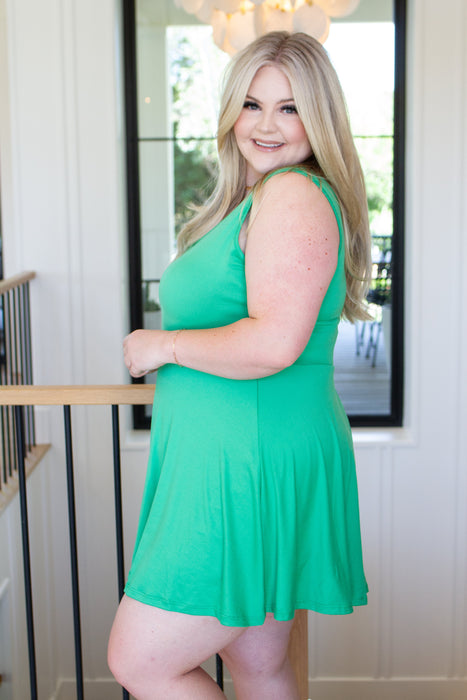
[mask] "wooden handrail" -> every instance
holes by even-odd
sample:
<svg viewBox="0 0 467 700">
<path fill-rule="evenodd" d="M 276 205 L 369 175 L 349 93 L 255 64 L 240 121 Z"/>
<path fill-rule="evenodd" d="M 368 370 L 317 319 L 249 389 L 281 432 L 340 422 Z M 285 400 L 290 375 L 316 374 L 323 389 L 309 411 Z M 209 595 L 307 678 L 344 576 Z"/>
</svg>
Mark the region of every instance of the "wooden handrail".
<svg viewBox="0 0 467 700">
<path fill-rule="evenodd" d="M 154 385 L 148 384 L 136 384 L 134 385 L 50 385 L 46 386 L 34 385 L 13 385 L 0 387 L 0 406 L 79 405 L 152 405 L 154 393 Z"/>
<path fill-rule="evenodd" d="M 0 295 L 2 295 L 13 289 L 18 287 L 35 278 L 37 274 L 33 271 L 26 271 L 28 272 L 19 273 L 7 279 L 0 281 Z"/>
</svg>

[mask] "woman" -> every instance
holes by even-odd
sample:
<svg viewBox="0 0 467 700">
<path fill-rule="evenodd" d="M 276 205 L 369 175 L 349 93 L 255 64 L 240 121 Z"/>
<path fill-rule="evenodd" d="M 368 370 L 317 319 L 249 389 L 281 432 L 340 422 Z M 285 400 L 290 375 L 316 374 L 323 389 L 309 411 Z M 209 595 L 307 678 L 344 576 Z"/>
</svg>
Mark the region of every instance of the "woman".
<svg viewBox="0 0 467 700">
<path fill-rule="evenodd" d="M 222 693 L 199 664 L 218 651 L 231 672 L 238 700 L 296 700 L 298 691 L 287 658 L 289 633 L 296 608 L 341 615 L 366 602 L 367 589 L 362 564 L 355 469 L 349 425 L 333 385 L 332 352 L 342 314 L 351 320 L 365 317 L 363 299 L 369 272 L 369 238 L 364 185 L 338 80 L 323 48 L 307 35 L 275 32 L 258 39 L 234 59 L 227 75 L 219 120 L 220 179 L 211 198 L 179 236 L 179 255 L 168 268 L 161 283 L 164 331 L 138 330 L 124 340 L 125 362 L 134 378 L 158 369 L 149 466 L 135 551 L 124 598 L 115 619 L 109 647 L 109 662 L 114 675 L 138 700 L 220 698 Z"/>
</svg>

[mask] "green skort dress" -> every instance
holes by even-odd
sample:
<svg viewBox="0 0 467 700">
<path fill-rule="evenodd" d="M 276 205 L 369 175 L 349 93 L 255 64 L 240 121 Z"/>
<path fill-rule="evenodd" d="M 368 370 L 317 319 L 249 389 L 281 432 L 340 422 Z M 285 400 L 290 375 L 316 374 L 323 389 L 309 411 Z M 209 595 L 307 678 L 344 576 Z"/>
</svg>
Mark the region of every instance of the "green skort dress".
<svg viewBox="0 0 467 700">
<path fill-rule="evenodd" d="M 272 376 L 251 380 L 231 380 L 168 363 L 158 370 L 152 422 L 149 463 L 134 554 L 125 594 L 146 604 L 189 614 L 215 616 L 226 626 L 261 625 L 269 611 L 279 620 L 292 619 L 295 609 L 309 609 L 328 614 L 352 613 L 353 606 L 366 604 L 367 586 L 363 572 L 355 466 L 350 426 L 333 384 L 333 350 L 345 295 L 344 252 L 341 214 L 335 195 L 327 183 L 313 178 L 329 200 L 342 233 L 337 266 L 306 349 L 292 366 Z M 239 231 L 251 206 L 251 194 L 211 231 L 168 267 L 159 285 L 164 329 L 221 327 L 248 316 L 244 256 L 238 242 Z"/>
</svg>

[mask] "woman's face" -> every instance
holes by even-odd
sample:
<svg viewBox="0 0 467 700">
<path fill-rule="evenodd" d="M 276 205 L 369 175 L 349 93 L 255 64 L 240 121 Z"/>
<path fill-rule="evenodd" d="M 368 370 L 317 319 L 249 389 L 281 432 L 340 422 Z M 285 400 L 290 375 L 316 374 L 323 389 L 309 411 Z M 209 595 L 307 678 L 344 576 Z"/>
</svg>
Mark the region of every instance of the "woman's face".
<svg viewBox="0 0 467 700">
<path fill-rule="evenodd" d="M 247 162 L 247 186 L 252 186 L 262 176 L 273 169 L 298 164 L 308 159 L 312 152 L 302 121 L 298 115 L 288 79 L 278 67 L 271 65 L 259 68 L 250 86 L 242 110 L 234 126 L 234 132 L 238 147 Z"/>
</svg>

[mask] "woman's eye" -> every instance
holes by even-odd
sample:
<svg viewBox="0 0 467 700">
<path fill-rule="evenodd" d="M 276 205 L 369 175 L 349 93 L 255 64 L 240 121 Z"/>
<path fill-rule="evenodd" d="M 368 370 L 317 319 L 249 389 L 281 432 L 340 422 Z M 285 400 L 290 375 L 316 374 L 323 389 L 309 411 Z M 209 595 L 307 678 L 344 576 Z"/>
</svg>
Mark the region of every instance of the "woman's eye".
<svg viewBox="0 0 467 700">
<path fill-rule="evenodd" d="M 282 111 L 287 114 L 297 114 L 297 110 L 295 106 L 296 105 L 285 105 L 282 107 Z"/>
<path fill-rule="evenodd" d="M 254 110 L 259 109 L 259 105 L 255 102 L 251 101 L 246 101 L 244 104 L 244 108 L 247 109 Z"/>
</svg>

